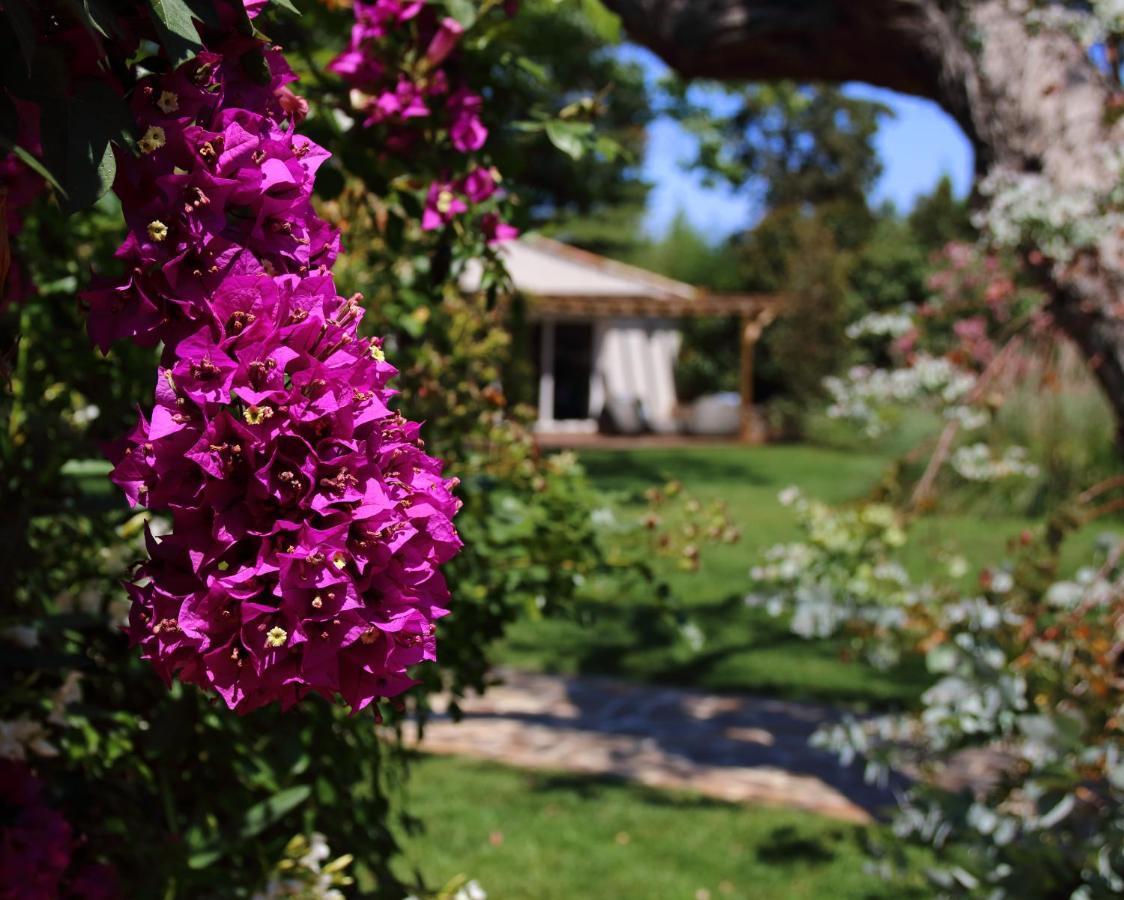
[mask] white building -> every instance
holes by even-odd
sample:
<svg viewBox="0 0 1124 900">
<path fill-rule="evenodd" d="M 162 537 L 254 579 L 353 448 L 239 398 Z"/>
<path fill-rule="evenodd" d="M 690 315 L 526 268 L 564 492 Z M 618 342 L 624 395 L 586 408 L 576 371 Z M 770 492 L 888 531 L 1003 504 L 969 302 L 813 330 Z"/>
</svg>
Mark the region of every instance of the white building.
<svg viewBox="0 0 1124 900">
<path fill-rule="evenodd" d="M 742 325 L 740 405 L 733 410 L 732 432 L 749 441 L 761 437 L 752 412 L 752 350 L 761 332 L 775 316 L 782 301 L 773 295 L 718 295 L 536 235 L 505 244 L 502 253 L 516 290 L 528 298 L 530 318 L 534 325 L 533 353 L 538 380 L 538 432 L 595 432 L 600 424 L 628 434 L 646 430 L 664 434 L 682 430 L 690 418 L 676 398 L 674 370 L 681 339 L 678 323 L 685 316 L 740 316 Z M 471 271 L 466 274 L 466 287 L 477 280 Z"/>
</svg>

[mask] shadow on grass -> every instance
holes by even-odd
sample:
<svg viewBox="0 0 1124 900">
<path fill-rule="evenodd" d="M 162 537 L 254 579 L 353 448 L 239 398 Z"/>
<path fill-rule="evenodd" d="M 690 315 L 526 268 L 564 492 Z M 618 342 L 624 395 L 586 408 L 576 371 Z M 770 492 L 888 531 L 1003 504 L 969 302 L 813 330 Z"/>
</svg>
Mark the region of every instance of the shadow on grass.
<svg viewBox="0 0 1124 900">
<path fill-rule="evenodd" d="M 512 643 L 512 649 L 534 654 L 537 668 L 549 672 L 634 678 L 660 685 L 693 687 L 714 691 L 762 691 L 781 698 L 843 703 L 857 710 L 894 709 L 909 703 L 929 685 L 929 677 L 922 663 L 881 672 L 855 665 L 852 677 L 845 680 L 816 679 L 819 683 L 802 682 L 801 669 L 833 663 L 832 654 L 842 655 L 846 649 L 844 641 L 808 641 L 792 633 L 782 622 L 747 612 L 741 598 L 733 595 L 714 603 L 697 604 L 690 609 L 690 617 L 710 639 L 698 650 L 686 648 L 678 626 L 657 603 L 629 603 L 612 607 L 596 606 L 597 614 L 586 621 L 570 621 L 568 629 L 551 623 Z"/>
<path fill-rule="evenodd" d="M 593 481 L 601 487 L 618 490 L 635 491 L 663 484 L 670 480 L 680 480 L 695 486 L 711 483 L 738 483 L 756 486 L 767 486 L 776 482 L 775 476 L 770 476 L 762 464 L 752 465 L 747 458 L 748 451 L 739 452 L 737 448 L 723 448 L 725 453 L 685 454 L 675 458 L 663 452 L 653 453 L 621 451 L 581 455 L 582 464 Z"/>
<path fill-rule="evenodd" d="M 609 792 L 626 791 L 632 798 L 649 806 L 678 809 L 728 809 L 737 805 L 720 800 L 687 793 L 672 793 L 641 785 L 623 776 L 610 773 L 603 774 L 527 773 L 528 788 L 536 793 L 557 792 L 587 800 L 597 800 Z"/>
<path fill-rule="evenodd" d="M 836 853 L 827 843 L 828 838 L 838 842 L 844 837 L 840 832 L 834 832 L 812 838 L 800 833 L 794 826 L 782 826 L 771 833 L 768 841 L 757 850 L 758 859 L 770 865 L 799 864 L 822 864 L 832 862 L 836 857 Z"/>
<path fill-rule="evenodd" d="M 856 850 L 863 852 L 868 839 L 859 828 L 839 828 L 811 837 L 792 826 L 786 825 L 774 829 L 766 842 L 757 849 L 756 857 L 764 865 L 780 867 L 811 867 L 833 863 L 841 856 L 848 857 Z M 930 889 L 919 884 L 888 881 L 883 886 L 863 894 L 863 900 L 918 900 L 934 896 Z"/>
</svg>

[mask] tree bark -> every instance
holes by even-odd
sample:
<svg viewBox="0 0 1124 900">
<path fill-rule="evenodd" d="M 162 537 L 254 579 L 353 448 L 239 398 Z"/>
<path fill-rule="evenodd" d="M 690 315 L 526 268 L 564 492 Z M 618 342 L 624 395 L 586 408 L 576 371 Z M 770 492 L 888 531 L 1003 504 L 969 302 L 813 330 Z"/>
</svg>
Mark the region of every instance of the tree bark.
<svg viewBox="0 0 1124 900">
<path fill-rule="evenodd" d="M 1106 197 L 1121 183 L 1121 165 L 1112 158 L 1124 147 L 1124 119 L 1110 114 L 1118 88 L 1097 69 L 1077 40 L 1059 28 L 1029 26 L 1028 0 L 699 0 L 605 0 L 621 17 L 629 36 L 652 49 L 683 76 L 735 80 L 861 81 L 935 100 L 959 122 L 975 148 L 977 174 L 1039 175 L 1057 195 L 1078 192 Z M 1030 245 L 1023 249 L 1048 294 L 1054 319 L 1082 350 L 1109 399 L 1124 443 L 1124 228 L 1060 261 L 1045 258 Z"/>
</svg>

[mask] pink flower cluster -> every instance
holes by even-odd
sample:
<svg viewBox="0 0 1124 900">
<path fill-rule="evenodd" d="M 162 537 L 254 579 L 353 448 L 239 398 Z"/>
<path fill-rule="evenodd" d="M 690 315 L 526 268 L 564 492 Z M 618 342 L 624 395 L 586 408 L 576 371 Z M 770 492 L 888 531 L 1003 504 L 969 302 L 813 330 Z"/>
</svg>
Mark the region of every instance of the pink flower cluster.
<svg viewBox="0 0 1124 900">
<path fill-rule="evenodd" d="M 424 138 L 422 130 L 413 120 L 441 117 L 454 147 L 463 154 L 482 148 L 488 133 L 480 118 L 483 98 L 463 86 L 452 87 L 447 72 L 439 67 L 455 49 L 464 29 L 455 19 L 446 17 L 438 21 L 426 4 L 417 0 L 356 0 L 353 5 L 355 19 L 348 48 L 328 65 L 328 70 L 341 76 L 351 85 L 354 104 L 365 116 L 364 126 L 383 125 L 387 127 L 387 147 L 393 153 L 404 153 Z M 388 51 L 389 39 L 412 23 L 425 50 L 411 78 Z"/>
<path fill-rule="evenodd" d="M 914 344 L 923 337 L 929 347 L 940 346 L 947 357 L 957 365 L 975 371 L 983 371 L 1000 350 L 998 340 L 1019 307 L 1020 294 L 1007 264 L 995 253 L 983 253 L 973 245 L 954 241 L 948 243 L 933 258 L 935 269 L 926 282 L 932 295 L 918 308 L 919 323 L 926 334 L 914 336 Z"/>
<path fill-rule="evenodd" d="M 430 141 L 435 130 L 445 136 L 452 149 L 460 154 L 472 154 L 482 149 L 489 133 L 481 118 L 483 98 L 460 82 L 444 66 L 457 47 L 465 29 L 451 17 L 438 18 L 431 8 L 418 0 L 355 0 L 353 8 L 355 19 L 348 48 L 328 65 L 328 69 L 344 78 L 351 88 L 352 105 L 362 113 L 364 127 L 381 126 L 383 143 L 389 153 L 405 157 L 423 142 Z M 422 223 L 423 230 L 437 230 L 497 194 L 499 174 L 495 169 L 473 164 L 461 177 L 445 176 L 428 187 Z M 502 221 L 496 211 L 486 211 L 478 224 L 489 244 L 515 238 L 519 231 Z"/>
<path fill-rule="evenodd" d="M 119 894 L 116 874 L 111 867 L 100 865 L 72 866 L 72 854 L 75 844 L 71 828 L 63 815 L 46 805 L 42 796 L 43 784 L 23 763 L 0 759 L 0 809 L 4 810 L 0 830 L 0 900 L 57 900 L 61 897 L 77 900 L 114 900 Z"/>
<path fill-rule="evenodd" d="M 287 707 L 309 693 L 342 698 L 355 710 L 410 687 L 407 667 L 435 657 L 434 620 L 444 614 L 448 591 L 439 569 L 461 546 L 451 521 L 459 505 L 439 463 L 422 452 L 418 426 L 388 409 L 393 374 L 377 339 L 359 337 L 360 297 L 338 297 L 330 272 L 339 245 L 337 233 L 314 213 L 310 200 L 315 173 L 328 154 L 293 129 L 303 108 L 285 85 L 294 79 L 279 52 L 250 37 L 230 34 L 207 42 L 209 50 L 173 72 L 145 79 L 133 95 L 139 130 L 139 160 L 121 154 L 115 190 L 121 199 L 130 234 L 117 253 L 130 270 L 126 281 L 87 292 L 90 334 L 103 349 L 120 337 L 164 344 L 152 411 L 114 451 L 114 478 L 134 505 L 170 512 L 174 529 L 162 539 L 149 538 L 150 556 L 131 585 L 130 636 L 161 675 L 213 689 L 238 713 L 276 701 Z M 268 78 L 251 77 L 255 55 L 267 65 Z"/>
</svg>

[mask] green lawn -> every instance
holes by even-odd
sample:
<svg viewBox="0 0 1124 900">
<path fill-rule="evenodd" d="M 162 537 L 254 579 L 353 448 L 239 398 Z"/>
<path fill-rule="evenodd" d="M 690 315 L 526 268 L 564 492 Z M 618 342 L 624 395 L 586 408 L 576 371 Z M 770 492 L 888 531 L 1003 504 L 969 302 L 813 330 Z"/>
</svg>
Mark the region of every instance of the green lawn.
<svg viewBox="0 0 1124 900">
<path fill-rule="evenodd" d="M 882 836 L 880 825 L 866 829 L 795 811 L 733 806 L 706 799 L 581 776 L 524 772 L 462 760 L 426 758 L 419 763 L 408 785 L 408 809 L 426 823 L 427 831 L 405 837 L 404 871 L 423 871 L 431 884 L 441 884 L 458 875 L 477 879 L 493 899 L 683 900 L 931 897 L 931 889 L 920 885 L 912 895 L 865 872 L 864 841 Z M 602 673 L 714 690 L 744 690 L 849 703 L 862 708 L 909 701 L 927 682 L 919 668 L 885 673 L 842 659 L 847 648 L 841 641 L 802 641 L 782 623 L 744 605 L 749 568 L 762 547 L 799 536 L 791 512 L 780 505 L 775 495 L 791 483 L 826 501 L 846 501 L 866 494 L 911 436 L 872 453 L 810 445 L 746 448 L 733 446 L 584 453 L 581 458 L 593 480 L 622 509 L 640 509 L 643 490 L 679 478 L 699 500 L 725 499 L 744 536 L 739 545 L 709 547 L 700 573 L 670 576 L 683 610 L 705 635 L 703 645 L 692 648 L 644 589 L 589 601 L 568 618 L 519 622 L 499 650 L 499 661 L 549 671 Z M 917 523 L 906 563 L 918 578 L 933 571 L 938 551 L 961 553 L 974 565 L 1002 560 L 1007 539 L 1032 523 L 1017 516 L 987 517 L 960 514 L 932 516 Z M 1070 558 L 1076 561 L 1101 528 L 1075 539 Z M 922 873 L 926 858 L 913 854 L 911 872 Z"/>
<path fill-rule="evenodd" d="M 690 796 L 576 776 L 520 772 L 492 765 L 445 758 L 424 758 L 414 767 L 407 790 L 409 811 L 426 823 L 424 832 L 404 838 L 403 873 L 421 871 L 437 887 L 460 874 L 477 880 L 493 900 L 625 900 L 679 900 L 739 898 L 790 900 L 794 898 L 887 898 L 904 896 L 864 870 L 863 828 L 803 813 L 761 808 L 742 808 Z"/>
<path fill-rule="evenodd" d="M 500 662 L 549 671 L 602 673 L 717 690 L 762 691 L 792 697 L 880 705 L 909 700 L 926 682 L 920 668 L 883 672 L 842 660 L 848 648 L 840 641 L 805 641 L 791 634 L 784 623 L 745 606 L 749 569 L 761 548 L 798 537 L 791 511 L 781 506 L 776 494 L 787 485 L 797 485 L 809 495 L 831 502 L 851 500 L 868 492 L 901 449 L 901 439 L 874 452 L 836 449 L 805 444 L 759 447 L 717 446 L 682 449 L 585 452 L 581 458 L 594 482 L 626 506 L 637 504 L 644 489 L 677 477 L 700 500 L 725 499 L 744 536 L 738 545 L 706 547 L 700 573 L 673 573 L 669 579 L 685 611 L 706 637 L 701 647 L 691 648 L 643 589 L 580 609 L 573 618 L 519 622 L 499 649 Z M 1007 540 L 1031 523 L 1021 517 L 932 516 L 915 525 L 917 537 L 908 548 L 907 565 L 919 577 L 932 570 L 939 549 L 963 554 L 973 565 L 1002 560 Z M 1095 537 L 1095 533 L 1078 536 L 1076 551 Z"/>
</svg>

